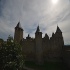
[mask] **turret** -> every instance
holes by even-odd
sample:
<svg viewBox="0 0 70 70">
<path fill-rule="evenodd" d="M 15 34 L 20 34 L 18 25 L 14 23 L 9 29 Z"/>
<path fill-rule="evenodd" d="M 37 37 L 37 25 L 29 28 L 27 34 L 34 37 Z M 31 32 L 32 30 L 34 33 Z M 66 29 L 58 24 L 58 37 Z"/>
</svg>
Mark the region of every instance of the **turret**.
<svg viewBox="0 0 70 70">
<path fill-rule="evenodd" d="M 52 34 L 52 37 L 54 37 L 55 33 L 54 35 L 54 31 Z"/>
<path fill-rule="evenodd" d="M 39 26 L 38 25 L 36 32 L 40 32 Z"/>
<path fill-rule="evenodd" d="M 46 34 L 48 33 L 46 33 L 44 38 L 48 40 L 49 40 L 49 36 Z"/>
<path fill-rule="evenodd" d="M 62 32 L 58 26 L 57 27 L 56 33 L 62 33 Z"/>
<path fill-rule="evenodd" d="M 23 38 L 23 30 L 20 24 L 20 23 L 19 21 L 16 27 L 15 27 L 14 40 L 15 42 L 20 43 L 20 42 Z"/>
<path fill-rule="evenodd" d="M 36 32 L 35 33 L 35 38 L 39 37 L 42 38 L 42 31 L 41 33 L 38 25 Z"/>
<path fill-rule="evenodd" d="M 27 39 L 31 39 L 30 35 L 28 34 L 29 35 L 25 38 Z"/>
<path fill-rule="evenodd" d="M 57 44 L 60 48 L 61 45 L 61 48 L 64 44 L 64 42 L 62 32 L 58 26 L 57 25 L 57 29 L 55 35 L 55 39 L 57 43 Z"/>
<path fill-rule="evenodd" d="M 62 32 L 58 26 L 57 27 L 55 34 L 56 37 L 62 37 Z"/>
<path fill-rule="evenodd" d="M 42 45 L 42 31 L 41 33 L 38 25 L 35 35 L 35 39 L 36 47 L 36 60 L 38 61 L 35 61 L 39 64 L 43 63 L 42 62 L 42 57 L 43 59 L 42 55 L 43 57 L 42 52 L 43 54 Z"/>
</svg>

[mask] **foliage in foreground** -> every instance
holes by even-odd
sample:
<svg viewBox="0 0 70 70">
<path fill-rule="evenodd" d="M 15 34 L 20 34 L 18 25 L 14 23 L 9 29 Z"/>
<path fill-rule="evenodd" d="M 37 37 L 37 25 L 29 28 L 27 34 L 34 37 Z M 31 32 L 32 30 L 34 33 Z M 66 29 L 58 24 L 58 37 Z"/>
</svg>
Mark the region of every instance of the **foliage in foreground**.
<svg viewBox="0 0 70 70">
<path fill-rule="evenodd" d="M 12 42 L 10 41 L 12 40 L 8 41 L 7 43 L 2 43 L 1 47 L 0 48 L 0 70 L 22 70 L 23 68 L 24 61 L 23 58 L 22 53 L 22 49 L 20 45 L 16 43 Z"/>
</svg>

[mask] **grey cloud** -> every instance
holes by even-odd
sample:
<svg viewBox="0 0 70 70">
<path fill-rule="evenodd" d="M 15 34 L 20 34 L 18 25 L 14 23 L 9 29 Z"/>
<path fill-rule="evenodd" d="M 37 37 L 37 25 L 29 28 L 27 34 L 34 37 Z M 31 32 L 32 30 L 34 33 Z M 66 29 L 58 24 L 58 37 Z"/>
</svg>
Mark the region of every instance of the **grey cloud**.
<svg viewBox="0 0 70 70">
<path fill-rule="evenodd" d="M 62 31 L 66 33 L 62 33 L 64 34 L 64 38 L 65 44 L 70 41 L 70 39 L 68 39 L 70 33 L 69 29 L 70 17 L 70 4 L 69 0 L 59 0 L 59 2 L 55 7 L 55 5 L 53 6 L 50 1 L 51 0 L 1 0 L 0 5 L 0 37 L 8 38 L 6 37 L 10 34 L 13 35 L 14 33 L 14 28 L 18 22 L 19 21 L 20 21 L 22 26 L 24 30 L 24 37 L 26 37 L 29 32 L 30 36 L 34 37 L 34 34 L 36 30 L 36 28 L 38 25 L 39 23 L 42 33 L 43 31 L 43 37 L 45 33 L 49 33 L 48 34 L 50 37 L 53 31 L 54 33 L 56 30 L 57 24 L 58 24 Z"/>
</svg>

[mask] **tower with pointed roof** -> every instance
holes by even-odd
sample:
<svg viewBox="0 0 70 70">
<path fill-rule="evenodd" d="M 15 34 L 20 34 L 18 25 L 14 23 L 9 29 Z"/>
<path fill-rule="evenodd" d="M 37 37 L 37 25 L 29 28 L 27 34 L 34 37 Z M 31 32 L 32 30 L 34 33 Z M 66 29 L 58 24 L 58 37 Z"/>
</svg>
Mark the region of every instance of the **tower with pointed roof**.
<svg viewBox="0 0 70 70">
<path fill-rule="evenodd" d="M 54 60 L 55 61 L 59 60 L 58 61 L 62 58 L 62 52 L 64 44 L 63 35 L 62 37 L 62 32 L 58 26 L 57 27 L 56 32 L 54 33 L 52 33 L 52 37 L 50 39 L 50 49 L 51 47 L 50 53 L 50 57 L 52 57 L 52 62 Z"/>
<path fill-rule="evenodd" d="M 38 63 L 42 63 L 43 59 L 42 61 L 43 58 L 43 54 L 42 56 L 43 51 L 42 46 L 42 31 L 41 33 L 38 25 L 35 35 L 35 39 L 36 49 L 36 59 Z"/>
<path fill-rule="evenodd" d="M 21 40 L 23 40 L 23 30 L 20 24 L 20 23 L 19 21 L 16 27 L 15 27 L 14 40 L 15 42 L 20 43 Z"/>
<path fill-rule="evenodd" d="M 63 37 L 61 29 L 57 26 L 57 28 L 55 34 L 55 38 L 57 38 L 57 42 L 60 43 L 60 44 L 64 44 L 63 41 Z M 58 42 L 58 41 L 59 41 L 60 42 Z"/>
</svg>

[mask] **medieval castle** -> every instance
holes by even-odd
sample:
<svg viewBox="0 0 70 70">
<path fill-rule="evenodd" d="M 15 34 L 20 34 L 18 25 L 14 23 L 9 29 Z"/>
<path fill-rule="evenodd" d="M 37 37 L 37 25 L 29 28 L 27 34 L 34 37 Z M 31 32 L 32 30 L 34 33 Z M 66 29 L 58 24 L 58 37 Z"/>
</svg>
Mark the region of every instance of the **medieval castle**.
<svg viewBox="0 0 70 70">
<path fill-rule="evenodd" d="M 52 34 L 52 36 L 49 40 L 49 37 L 46 33 L 45 36 L 46 37 L 42 38 L 42 31 L 41 33 L 38 25 L 36 32 L 35 33 L 35 38 L 32 38 L 28 35 L 25 40 L 23 37 L 23 28 L 21 28 L 20 23 L 19 21 L 16 27 L 15 26 L 14 40 L 16 42 L 21 44 L 22 46 L 22 51 L 25 56 L 26 61 L 36 61 L 38 63 L 42 63 L 46 61 L 52 61 L 56 62 L 57 61 L 61 61 L 62 59 L 62 53 L 64 52 L 62 52 L 64 44 L 63 35 L 62 37 L 62 32 L 58 26 L 57 27 L 56 32 Z"/>
</svg>

